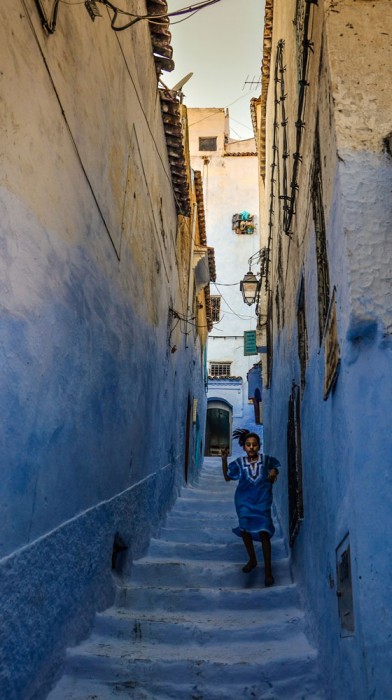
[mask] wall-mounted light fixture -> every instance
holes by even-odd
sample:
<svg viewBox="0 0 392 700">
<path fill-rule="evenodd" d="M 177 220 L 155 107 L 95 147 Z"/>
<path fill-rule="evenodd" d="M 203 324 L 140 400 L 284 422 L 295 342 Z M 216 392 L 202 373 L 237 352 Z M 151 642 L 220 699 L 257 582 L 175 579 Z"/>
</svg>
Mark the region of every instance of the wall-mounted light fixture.
<svg viewBox="0 0 392 700">
<path fill-rule="evenodd" d="M 257 278 L 255 274 L 249 269 L 240 283 L 240 289 L 242 293 L 244 303 L 250 306 L 254 304 L 256 300 L 259 291 L 261 280 Z"/>
<path fill-rule="evenodd" d="M 261 284 L 262 280 L 265 275 L 265 270 L 268 253 L 267 248 L 262 248 L 250 257 L 248 261 L 249 269 L 240 283 L 240 290 L 242 293 L 244 303 L 250 306 L 258 302 L 260 294 Z M 252 265 L 260 262 L 260 272 L 258 277 L 251 270 Z"/>
</svg>

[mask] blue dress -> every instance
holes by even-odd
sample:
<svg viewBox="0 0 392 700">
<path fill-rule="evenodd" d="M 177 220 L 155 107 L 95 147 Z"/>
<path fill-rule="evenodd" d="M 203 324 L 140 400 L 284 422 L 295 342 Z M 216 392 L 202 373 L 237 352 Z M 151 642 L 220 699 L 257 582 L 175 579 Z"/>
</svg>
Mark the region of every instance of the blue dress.
<svg viewBox="0 0 392 700">
<path fill-rule="evenodd" d="M 228 465 L 228 478 L 238 481 L 234 500 L 240 526 L 232 530 L 240 537 L 242 531 L 250 532 L 255 540 L 259 540 L 259 532 L 266 531 L 271 537 L 275 531 L 271 516 L 272 496 L 272 484 L 268 479 L 269 472 L 273 467 L 278 471 L 280 464 L 276 458 L 259 453 L 257 462 L 249 463 L 247 456 L 240 457 Z"/>
</svg>

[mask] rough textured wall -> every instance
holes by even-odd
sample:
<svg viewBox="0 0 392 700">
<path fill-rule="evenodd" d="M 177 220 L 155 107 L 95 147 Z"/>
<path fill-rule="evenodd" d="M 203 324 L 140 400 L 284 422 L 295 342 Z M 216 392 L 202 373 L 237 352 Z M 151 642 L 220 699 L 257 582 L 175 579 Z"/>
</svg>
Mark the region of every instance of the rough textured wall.
<svg viewBox="0 0 392 700">
<path fill-rule="evenodd" d="M 392 62 L 392 6 L 390 1 L 344 0 L 332 8 L 326 7 L 326 46 L 328 50 L 337 145 L 340 161 L 341 183 L 344 200 L 344 228 L 350 269 L 351 323 L 350 334 L 355 336 L 373 325 L 380 325 L 380 331 L 390 335 L 392 324 L 392 304 L 390 278 L 390 263 L 392 256 L 392 242 L 389 234 L 392 228 L 391 183 L 391 101 L 388 79 Z"/>
<path fill-rule="evenodd" d="M 391 103 L 389 86 L 386 77 L 389 73 L 392 60 L 392 44 L 391 39 L 392 25 L 390 0 L 340 0 L 336 2 L 324 2 L 324 8 L 328 41 L 328 55 L 331 71 L 331 90 L 335 104 L 335 123 L 338 148 L 346 148 L 358 151 L 381 152 L 383 148 L 383 139 L 391 133 L 390 107 Z"/>
<path fill-rule="evenodd" d="M 310 38 L 313 44 L 308 66 L 300 167 L 292 238 L 282 235 L 284 209 L 277 195 L 284 194 L 283 131 L 280 114 L 277 143 L 279 151 L 274 202 L 270 277 L 272 300 L 272 377 L 270 389 L 264 393 L 264 429 L 267 452 L 277 455 L 284 467 L 274 496 L 287 534 L 288 529 L 287 427 L 289 398 L 295 385 L 300 393 L 304 508 L 304 517 L 292 550 L 294 566 L 306 603 L 313 615 L 313 631 L 323 660 L 328 698 L 343 697 L 353 700 L 388 697 L 391 685 L 388 642 L 391 626 L 386 614 L 391 565 L 391 544 L 384 534 L 391 523 L 391 436 L 387 426 L 392 376 L 390 334 L 390 250 L 392 162 L 385 137 L 391 130 L 387 105 L 390 56 L 390 3 L 355 1 L 311 4 Z M 267 109 L 267 156 L 264 205 L 269 208 L 273 186 L 270 167 L 273 160 L 275 96 L 274 70 L 278 41 L 284 39 L 284 85 L 288 149 L 287 180 L 292 178 L 295 122 L 298 118 L 298 85 L 296 28 L 291 19 L 308 4 L 275 2 L 271 70 Z M 331 293 L 335 287 L 340 364 L 336 386 L 324 401 L 324 368 L 325 340 L 319 338 L 316 238 L 311 195 L 317 120 L 320 146 L 320 171 Z M 336 549 L 348 532 L 350 538 L 355 634 L 347 637 L 342 633 L 337 602 Z M 298 341 L 297 313 L 301 278 L 304 282 L 307 335 L 307 356 L 302 393 Z M 263 218 L 263 242 L 268 242 L 268 217 Z"/>
<path fill-rule="evenodd" d="M 186 348 L 184 335 L 174 327 L 170 309 L 180 305 L 179 279 L 183 260 L 176 260 L 177 221 L 148 29 L 141 21 L 130 31 L 114 34 L 106 10 L 93 24 L 84 6 L 60 3 L 56 32 L 48 37 L 42 29 L 34 1 L 7 1 L 1 9 L 0 50 L 2 59 L 0 104 L 2 128 L 0 191 L 0 271 L 1 305 L 0 336 L 2 437 L 1 442 L 2 486 L 0 496 L 1 541 L 0 550 L 1 606 L 6 664 L 0 680 L 0 695 L 10 700 L 29 698 L 50 673 L 54 655 L 58 660 L 63 644 L 85 632 L 96 607 L 106 604 L 111 595 L 111 553 L 115 534 L 118 530 L 128 546 L 128 562 L 145 551 L 150 535 L 173 500 L 184 477 L 185 424 L 188 400 L 198 399 L 200 426 L 204 424 L 205 396 L 199 339 Z M 195 476 L 196 426 L 191 427 L 189 479 Z M 169 352 L 174 338 L 179 352 Z M 142 11 L 145 3 L 139 2 L 132 10 Z"/>
</svg>

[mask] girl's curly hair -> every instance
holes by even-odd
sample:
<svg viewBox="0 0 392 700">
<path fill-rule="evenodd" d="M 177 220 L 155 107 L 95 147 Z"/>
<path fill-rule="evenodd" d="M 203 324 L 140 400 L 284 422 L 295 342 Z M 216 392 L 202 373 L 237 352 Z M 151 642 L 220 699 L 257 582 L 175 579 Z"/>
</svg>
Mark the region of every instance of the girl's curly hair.
<svg viewBox="0 0 392 700">
<path fill-rule="evenodd" d="M 240 446 L 243 447 L 247 438 L 252 437 L 256 439 L 258 443 L 259 447 L 260 447 L 260 438 L 258 434 L 250 431 L 246 429 L 239 428 L 235 430 L 234 430 L 232 434 L 233 438 L 237 439 Z"/>
</svg>

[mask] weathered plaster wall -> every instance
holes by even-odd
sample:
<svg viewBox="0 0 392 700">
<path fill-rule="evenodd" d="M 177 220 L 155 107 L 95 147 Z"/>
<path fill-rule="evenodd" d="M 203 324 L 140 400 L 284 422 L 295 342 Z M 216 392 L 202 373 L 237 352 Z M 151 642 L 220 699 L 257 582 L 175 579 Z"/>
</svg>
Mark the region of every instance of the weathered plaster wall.
<svg viewBox="0 0 392 700">
<path fill-rule="evenodd" d="M 392 682 L 388 648 L 392 624 L 386 612 L 392 564 L 392 547 L 388 533 L 391 522 L 391 467 L 392 441 L 388 423 L 392 370 L 390 334 L 391 205 L 392 163 L 383 139 L 391 131 L 387 89 L 390 61 L 391 3 L 355 1 L 311 4 L 311 39 L 314 44 L 309 63 L 304 132 L 301 145 L 302 160 L 292 239 L 282 236 L 281 273 L 278 246 L 282 219 L 277 200 L 274 217 L 271 277 L 273 304 L 273 363 L 271 387 L 263 393 L 265 448 L 285 465 L 274 495 L 284 528 L 288 534 L 287 441 L 288 402 L 293 384 L 301 384 L 298 351 L 297 307 L 301 274 L 304 278 L 308 357 L 301 409 L 304 519 L 292 550 L 293 562 L 309 610 L 313 616 L 313 632 L 321 653 L 328 697 L 360 700 L 389 697 Z M 319 122 L 322 190 L 331 291 L 336 288 L 340 370 L 335 389 L 323 400 L 324 366 L 324 341 L 319 344 L 316 246 L 311 199 L 314 136 L 317 117 Z M 293 126 L 297 117 L 298 95 L 295 30 L 292 20 L 296 11 L 296 2 L 275 2 L 271 70 L 267 109 L 267 158 L 264 202 L 268 205 L 271 192 L 270 167 L 272 156 L 274 109 L 274 66 L 277 42 L 284 38 L 286 107 L 288 119 L 289 153 L 293 154 Z M 355 626 L 355 635 L 342 638 L 337 603 L 336 549 L 346 534 L 350 534 Z M 285 321 L 277 325 L 276 293 L 278 284 Z M 268 220 L 261 233 L 264 244 L 268 241 Z"/>
<path fill-rule="evenodd" d="M 12 700 L 39 696 L 66 644 L 85 633 L 96 608 L 106 605 L 113 593 L 111 553 L 116 530 L 128 545 L 128 565 L 145 551 L 150 536 L 173 501 L 184 477 L 184 441 L 188 399 L 198 398 L 199 424 L 204 425 L 205 401 L 201 344 L 197 336 L 187 345 L 179 328 L 173 330 L 169 309 L 182 306 L 179 278 L 189 261 L 176 260 L 177 223 L 148 28 L 140 22 L 129 32 L 115 34 L 105 13 L 93 23 L 82 5 L 60 5 L 56 33 L 45 36 L 33 0 L 6 3 L 2 6 L 0 27 L 2 140 L 0 188 L 1 388 L 2 437 L 1 442 L 2 486 L 0 494 L 0 581 L 4 665 L 0 679 L 0 696 Z M 189 479 L 195 478 L 196 426 L 191 426 Z M 178 352 L 170 353 L 170 343 L 176 343 Z M 133 11 L 143 11 L 142 2 Z"/>
<path fill-rule="evenodd" d="M 356 326 L 366 323 L 380 325 L 388 334 L 392 326 L 391 272 L 392 242 L 389 233 L 392 227 L 392 209 L 390 196 L 391 170 L 390 140 L 391 136 L 391 101 L 388 79 L 392 63 L 392 5 L 390 1 L 344 0 L 332 8 L 326 7 L 326 45 L 330 70 L 336 137 L 345 202 L 343 228 L 346 239 L 350 280 L 351 314 L 352 334 L 356 333 Z"/>
</svg>

